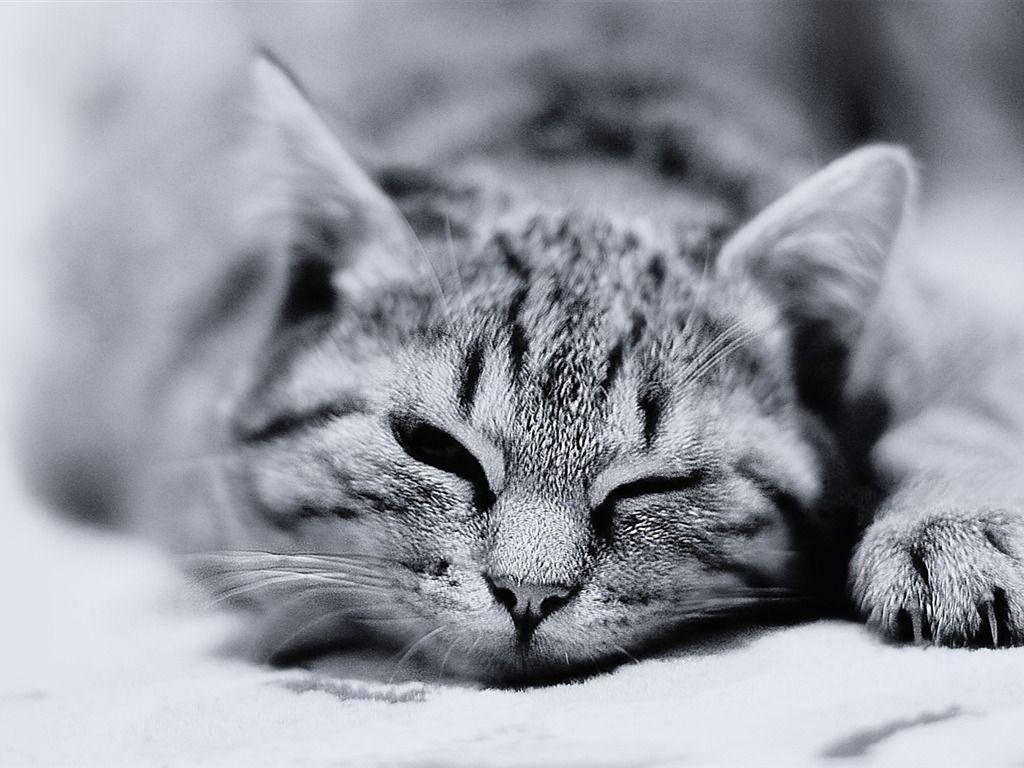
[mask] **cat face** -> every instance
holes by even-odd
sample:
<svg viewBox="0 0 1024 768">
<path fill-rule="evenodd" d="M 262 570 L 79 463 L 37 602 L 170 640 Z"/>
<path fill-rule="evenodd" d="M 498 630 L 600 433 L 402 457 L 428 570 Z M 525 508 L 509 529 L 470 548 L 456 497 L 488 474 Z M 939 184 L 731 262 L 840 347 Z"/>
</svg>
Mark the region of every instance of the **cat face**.
<svg viewBox="0 0 1024 768">
<path fill-rule="evenodd" d="M 232 416 L 236 460 L 231 483 L 246 533 L 227 543 L 247 553 L 221 554 L 220 566 L 287 583 L 284 598 L 267 602 L 284 643 L 346 641 L 400 649 L 432 668 L 477 679 L 504 682 L 569 675 L 633 655 L 692 622 L 805 597 L 810 589 L 807 544 L 822 533 L 824 486 L 838 462 L 823 420 L 810 406 L 794 351 L 803 329 L 816 327 L 833 349 L 847 347 L 873 291 L 906 197 L 907 162 L 896 150 L 878 149 L 831 167 L 718 247 L 713 236 L 681 238 L 656 223 L 510 204 L 498 214 L 447 217 L 442 234 L 413 240 L 394 208 L 332 143 L 282 73 L 264 63 L 265 86 L 277 111 L 277 134 L 307 162 L 320 151 L 319 167 L 333 187 L 319 194 L 306 182 L 290 220 L 291 277 L 275 332 Z"/>
</svg>

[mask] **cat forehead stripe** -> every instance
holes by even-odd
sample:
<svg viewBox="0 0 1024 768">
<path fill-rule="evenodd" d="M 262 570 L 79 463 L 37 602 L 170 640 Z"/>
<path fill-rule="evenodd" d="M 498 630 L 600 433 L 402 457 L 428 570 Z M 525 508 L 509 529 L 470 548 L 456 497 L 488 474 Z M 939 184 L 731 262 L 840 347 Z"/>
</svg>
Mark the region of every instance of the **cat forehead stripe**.
<svg viewBox="0 0 1024 768">
<path fill-rule="evenodd" d="M 468 417 L 472 409 L 484 363 L 484 348 L 482 342 L 478 339 L 474 339 L 470 344 L 463 362 L 461 374 L 462 378 L 458 394 L 458 401 L 459 407 L 464 416 Z"/>
</svg>

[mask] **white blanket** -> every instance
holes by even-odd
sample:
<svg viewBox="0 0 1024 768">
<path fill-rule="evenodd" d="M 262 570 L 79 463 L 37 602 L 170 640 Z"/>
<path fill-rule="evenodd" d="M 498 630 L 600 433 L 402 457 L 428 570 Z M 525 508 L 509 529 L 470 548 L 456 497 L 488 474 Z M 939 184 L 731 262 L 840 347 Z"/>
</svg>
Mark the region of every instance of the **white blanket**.
<svg viewBox="0 0 1024 768">
<path fill-rule="evenodd" d="M 232 618 L 200 612 L 181 578 L 160 555 L 137 544 L 101 534 L 70 529 L 48 517 L 23 495 L 10 472 L 3 476 L 5 517 L 0 554 L 0 601 L 4 616 L 0 651 L 0 765 L 139 766 L 550 765 L 554 766 L 752 764 L 1020 765 L 1024 758 L 1024 649 L 968 651 L 887 647 L 877 642 L 860 626 L 835 622 L 749 633 L 716 649 L 705 646 L 670 658 L 631 664 L 587 682 L 525 691 L 455 689 L 430 683 L 372 684 L 318 673 L 264 669 L 227 657 L 220 649 L 237 626 Z"/>
</svg>

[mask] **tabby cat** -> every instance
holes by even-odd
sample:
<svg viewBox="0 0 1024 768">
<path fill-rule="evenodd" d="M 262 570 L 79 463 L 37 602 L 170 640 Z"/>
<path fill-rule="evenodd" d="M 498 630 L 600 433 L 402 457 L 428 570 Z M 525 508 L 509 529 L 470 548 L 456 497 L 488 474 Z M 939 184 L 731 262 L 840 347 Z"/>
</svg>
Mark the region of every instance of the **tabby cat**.
<svg viewBox="0 0 1024 768">
<path fill-rule="evenodd" d="M 865 331 L 913 198 L 916 170 L 906 150 L 890 145 L 864 146 L 812 174 L 765 151 L 764 166 L 684 148 L 693 131 L 650 131 L 629 122 L 629 108 L 589 114 L 586 100 L 564 100 L 522 136 L 533 152 L 489 151 L 446 171 L 379 166 L 367 174 L 334 136 L 290 75 L 267 56 L 253 65 L 244 172 L 250 176 L 234 266 L 207 290 L 195 279 L 198 310 L 179 324 L 176 371 L 145 391 L 159 418 L 148 443 L 176 430 L 205 435 L 200 444 L 135 461 L 122 500 L 138 526 L 182 552 L 217 602 L 249 605 L 264 617 L 258 649 L 277 659 L 309 647 L 380 648 L 441 674 L 504 684 L 571 676 L 635 657 L 709 619 L 795 609 L 829 610 L 845 598 L 848 566 L 855 607 L 885 637 L 970 645 L 1024 643 L 1024 608 L 1019 507 L 1004 499 L 980 504 L 970 483 L 947 493 L 948 471 L 873 464 L 868 450 L 885 424 L 898 436 L 902 416 L 873 378 Z M 629 104 L 630 89 L 608 87 L 600 98 Z M 685 164 L 689 184 L 671 182 Z M 854 552 L 855 529 L 869 522 Z"/>
</svg>

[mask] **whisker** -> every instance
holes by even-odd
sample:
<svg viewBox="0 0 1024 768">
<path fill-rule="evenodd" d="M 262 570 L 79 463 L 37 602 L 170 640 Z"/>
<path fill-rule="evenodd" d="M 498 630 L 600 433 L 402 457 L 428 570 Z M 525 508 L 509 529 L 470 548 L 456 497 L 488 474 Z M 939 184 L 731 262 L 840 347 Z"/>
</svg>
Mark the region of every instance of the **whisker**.
<svg viewBox="0 0 1024 768">
<path fill-rule="evenodd" d="M 362 567 L 339 567 L 335 564 L 326 563 L 318 566 L 314 566 L 304 563 L 300 563 L 292 567 L 284 565 L 273 565 L 251 568 L 232 568 L 222 565 L 195 566 L 197 577 L 236 576 L 267 574 L 304 574 L 314 576 L 318 575 L 357 578 L 363 577 L 379 581 L 392 580 L 391 575 L 378 569 Z"/>
<path fill-rule="evenodd" d="M 198 582 L 207 584 L 249 577 L 259 577 L 263 575 L 284 575 L 305 574 L 311 577 L 318 576 L 368 585 L 399 585 L 407 569 L 398 567 L 394 561 L 374 558 L 332 556 L 328 557 L 303 555 L 295 556 L 270 553 L 238 552 L 224 553 L 190 554 L 181 558 L 182 563 Z"/>
<path fill-rule="evenodd" d="M 422 618 L 418 616 L 394 614 L 379 616 L 355 612 L 347 607 L 318 614 L 302 624 L 296 629 L 274 644 L 272 649 L 264 654 L 262 659 L 265 664 L 292 645 L 310 630 L 319 625 L 340 619 L 347 619 L 353 622 L 367 624 L 393 622 L 406 622 L 415 621 Z"/>
<path fill-rule="evenodd" d="M 415 250 L 427 267 L 429 272 L 432 285 L 441 301 L 444 309 L 446 323 L 450 328 L 452 324 L 452 316 L 450 304 L 443 290 L 443 286 L 438 273 L 434 265 L 430 259 L 425 248 L 413 229 L 403 217 L 400 218 L 407 232 L 415 246 Z"/>
<path fill-rule="evenodd" d="M 443 680 L 446 666 L 451 654 L 458 642 L 458 637 L 456 636 L 450 645 L 443 658 L 438 677 L 438 680 Z"/>
<path fill-rule="evenodd" d="M 640 663 L 638 659 L 622 646 L 617 643 L 612 643 L 615 650 L 621 654 L 625 656 L 634 664 L 638 664 Z"/>
<path fill-rule="evenodd" d="M 721 362 L 748 341 L 775 328 L 782 320 L 781 315 L 766 324 L 747 328 L 737 335 L 731 335 L 742 328 L 742 321 L 736 321 L 715 337 L 694 360 L 690 362 L 681 375 L 685 384 L 696 380 Z"/>
<path fill-rule="evenodd" d="M 688 378 L 692 381 L 699 379 L 702 375 L 716 366 L 726 359 L 730 354 L 757 335 L 759 331 L 756 329 L 750 329 L 739 335 L 717 352 L 696 370 L 691 373 Z"/>
<path fill-rule="evenodd" d="M 389 678 L 389 684 L 393 682 L 395 676 L 405 662 L 415 651 L 418 647 L 431 638 L 444 631 L 445 627 L 442 625 L 428 632 L 410 645 L 405 651 L 394 665 L 393 671 Z"/>
<path fill-rule="evenodd" d="M 338 610 L 318 615 L 306 622 L 300 624 L 299 628 L 290 633 L 282 640 L 274 644 L 273 649 L 264 654 L 262 661 L 267 664 L 276 656 L 293 644 L 297 640 L 314 627 L 324 623 L 345 617 L 346 609 L 340 609 Z"/>
<path fill-rule="evenodd" d="M 684 369 L 682 373 L 683 382 L 689 382 L 692 378 L 692 372 L 701 366 L 711 357 L 730 341 L 730 336 L 739 326 L 739 321 L 735 321 L 730 325 L 719 333 L 700 350 Z"/>
<path fill-rule="evenodd" d="M 291 575 L 280 575 L 260 580 L 256 582 L 232 588 L 216 593 L 211 600 L 204 605 L 204 609 L 211 609 L 225 602 L 267 587 L 287 583 L 293 583 L 297 581 L 305 581 L 312 577 L 302 574 L 295 574 Z"/>
<path fill-rule="evenodd" d="M 450 265 L 455 276 L 458 284 L 461 297 L 465 297 L 466 293 L 464 284 L 455 253 L 451 227 L 451 218 L 446 211 L 445 218 L 446 253 L 450 262 Z"/>
<path fill-rule="evenodd" d="M 196 567 L 191 570 L 195 581 L 209 588 L 222 588 L 231 589 L 266 578 L 275 578 L 279 576 L 304 576 L 312 580 L 330 580 L 337 583 L 350 583 L 360 585 L 375 585 L 379 586 L 396 584 L 395 580 L 377 572 L 365 570 L 343 570 L 328 568 L 317 569 L 272 567 L 249 569 L 220 569 Z"/>
<path fill-rule="evenodd" d="M 400 561 L 375 555 L 360 553 L 327 553 L 291 552 L 272 552 L 260 550 L 213 550 L 186 554 L 182 559 L 189 560 L 227 562 L 235 562 L 252 565 L 273 564 L 283 564 L 287 565 L 297 562 L 325 564 L 333 564 L 342 563 L 360 565 L 371 563 L 393 566 L 402 565 Z"/>
<path fill-rule="evenodd" d="M 205 608 L 209 609 L 240 596 L 272 586 L 302 582 L 329 585 L 316 590 L 303 590 L 304 594 L 316 591 L 332 590 L 340 594 L 348 594 L 342 588 L 346 587 L 353 588 L 359 591 L 381 591 L 381 585 L 360 582 L 324 574 L 304 574 L 300 573 L 292 574 L 283 573 L 271 576 L 246 584 L 215 592 Z"/>
<path fill-rule="evenodd" d="M 689 329 L 693 320 L 696 315 L 697 309 L 704 301 L 710 262 L 710 241 L 706 245 L 706 253 L 700 281 L 697 290 L 694 295 L 693 302 L 684 322 L 684 328 Z"/>
</svg>

